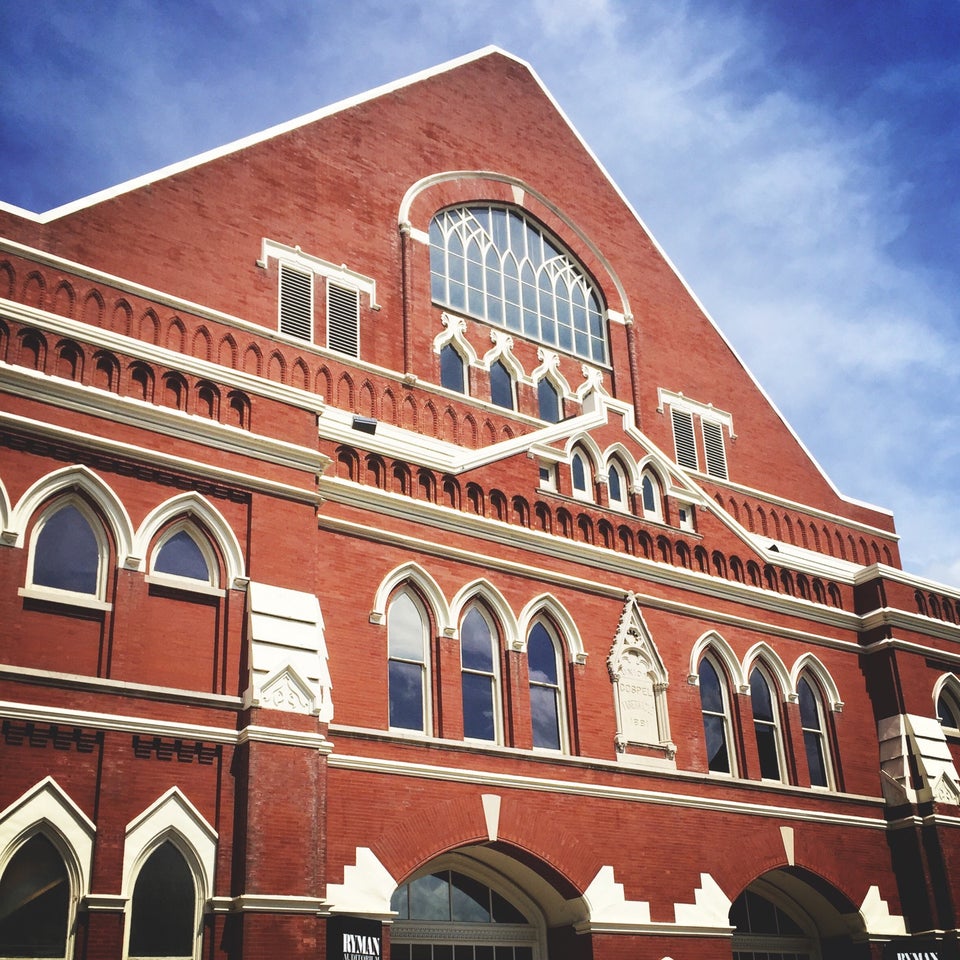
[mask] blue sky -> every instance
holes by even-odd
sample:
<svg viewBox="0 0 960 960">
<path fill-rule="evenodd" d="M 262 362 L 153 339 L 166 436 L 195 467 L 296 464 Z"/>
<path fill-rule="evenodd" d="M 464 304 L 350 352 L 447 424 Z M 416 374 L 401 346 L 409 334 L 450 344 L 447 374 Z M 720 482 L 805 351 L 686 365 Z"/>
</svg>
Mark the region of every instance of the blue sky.
<svg viewBox="0 0 960 960">
<path fill-rule="evenodd" d="M 907 570 L 960 585 L 960 387 L 956 370 L 960 352 L 960 5 L 953 0 L 672 0 L 351 0 L 151 0 L 4 0 L 0 5 L 0 199 L 38 213 L 492 43 L 531 63 L 760 382 L 843 494 L 894 510 Z"/>
</svg>

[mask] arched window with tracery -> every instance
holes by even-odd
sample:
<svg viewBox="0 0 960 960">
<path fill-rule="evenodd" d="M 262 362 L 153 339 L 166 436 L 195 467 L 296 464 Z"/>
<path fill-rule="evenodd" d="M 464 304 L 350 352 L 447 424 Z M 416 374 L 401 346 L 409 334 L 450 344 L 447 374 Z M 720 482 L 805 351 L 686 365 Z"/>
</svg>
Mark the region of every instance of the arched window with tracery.
<svg viewBox="0 0 960 960">
<path fill-rule="evenodd" d="M 606 342 L 604 310 L 599 294 L 584 269 L 543 226 L 516 208 L 489 205 L 474 205 L 443 210 L 434 217 L 430 226 L 431 286 L 433 301 L 596 363 L 606 363 Z"/>
<path fill-rule="evenodd" d="M 460 631 L 462 700 L 464 735 L 466 739 L 499 742 L 501 736 L 498 635 L 491 618 L 481 606 L 472 605 L 462 620 Z"/>
<path fill-rule="evenodd" d="M 104 589 L 107 547 L 102 525 L 87 505 L 80 499 L 70 498 L 49 508 L 41 517 L 34 532 L 31 549 L 29 586 L 71 594 L 102 597 Z"/>
<path fill-rule="evenodd" d="M 400 591 L 392 600 L 387 612 L 388 646 L 389 722 L 391 728 L 427 732 L 429 712 L 429 685 L 428 634 L 429 619 L 421 601 L 410 589 Z"/>
<path fill-rule="evenodd" d="M 735 772 L 732 745 L 733 741 L 727 685 L 720 670 L 709 657 L 704 657 L 700 662 L 698 676 L 702 716 L 709 771 L 713 772 L 731 774 Z"/>
<path fill-rule="evenodd" d="M 556 640 L 550 628 L 541 621 L 536 621 L 530 632 L 527 645 L 531 715 L 534 747 L 556 750 L 562 749 L 564 743 L 562 681 L 562 661 Z"/>
</svg>

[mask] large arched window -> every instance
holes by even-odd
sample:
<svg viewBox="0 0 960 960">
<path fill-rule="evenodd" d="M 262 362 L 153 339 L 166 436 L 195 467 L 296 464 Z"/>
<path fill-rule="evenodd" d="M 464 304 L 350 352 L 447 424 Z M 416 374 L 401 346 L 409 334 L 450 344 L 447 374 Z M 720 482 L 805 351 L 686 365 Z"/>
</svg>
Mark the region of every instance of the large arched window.
<svg viewBox="0 0 960 960">
<path fill-rule="evenodd" d="M 183 855 L 172 841 L 167 840 L 156 848 L 140 869 L 134 888 L 131 908 L 128 953 L 129 959 L 163 957 L 194 958 L 197 940 L 196 917 L 196 891 L 193 875 Z"/>
<path fill-rule="evenodd" d="M 825 733 L 826 727 L 822 699 L 817 690 L 806 677 L 801 677 L 797 686 L 802 731 L 809 774 L 812 786 L 826 787 L 830 786 L 830 766 Z"/>
<path fill-rule="evenodd" d="M 527 650 L 530 691 L 530 704 L 534 747 L 559 750 L 563 747 L 561 664 L 556 642 L 550 631 L 544 623 L 538 621 L 530 631 Z"/>
<path fill-rule="evenodd" d="M 83 595 L 99 596 L 103 593 L 105 543 L 102 536 L 102 529 L 91 511 L 80 501 L 71 500 L 49 510 L 39 521 L 33 542 L 30 582 L 32 586 Z"/>
<path fill-rule="evenodd" d="M 70 881 L 64 860 L 52 842 L 39 832 L 21 845 L 7 865 L 0 880 L 0 957 L 49 958 L 65 958 L 67 949 L 70 903 Z"/>
<path fill-rule="evenodd" d="M 461 626 L 461 671 L 464 738 L 495 742 L 500 738 L 499 680 L 499 659 L 497 645 L 497 635 L 487 614 L 477 606 L 472 606 L 463 619 Z"/>
<path fill-rule="evenodd" d="M 387 615 L 389 659 L 389 724 L 392 728 L 425 731 L 428 717 L 428 618 L 419 600 L 408 590 L 404 590 L 395 597 L 390 604 Z"/>
<path fill-rule="evenodd" d="M 761 957 L 768 960 L 811 960 L 819 955 L 816 931 L 802 927 L 798 921 L 780 905 L 751 890 L 745 890 L 731 906 L 729 914 L 730 923 L 735 927 L 733 938 L 733 960 L 754 960 Z"/>
<path fill-rule="evenodd" d="M 606 363 L 604 312 L 599 295 L 583 269 L 542 226 L 516 209 L 493 206 L 473 206 L 448 209 L 435 216 L 430 227 L 432 297 L 439 303 L 597 363 Z"/>
<path fill-rule="evenodd" d="M 782 780 L 783 760 L 778 705 L 771 695 L 770 683 L 760 667 L 755 667 L 750 674 L 750 685 L 753 717 L 762 779 L 771 780 Z"/>
<path fill-rule="evenodd" d="M 733 742 L 726 685 L 717 668 L 709 658 L 705 657 L 700 664 L 698 673 L 702 715 L 709 771 L 731 774 L 734 770 L 731 746 Z"/>
</svg>

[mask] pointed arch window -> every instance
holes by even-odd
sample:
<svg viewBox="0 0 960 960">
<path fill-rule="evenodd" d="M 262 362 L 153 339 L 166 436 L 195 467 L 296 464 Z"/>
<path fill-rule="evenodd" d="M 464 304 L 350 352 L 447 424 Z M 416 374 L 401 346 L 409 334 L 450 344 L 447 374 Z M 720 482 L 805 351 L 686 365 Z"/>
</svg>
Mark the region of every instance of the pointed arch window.
<svg viewBox="0 0 960 960">
<path fill-rule="evenodd" d="M 447 343 L 440 350 L 440 382 L 443 387 L 463 394 L 467 393 L 466 365 L 463 357 L 453 344 Z"/>
<path fill-rule="evenodd" d="M 155 552 L 152 569 L 153 573 L 207 584 L 215 585 L 215 565 L 210 547 L 200 535 L 187 524 L 181 524 L 169 531 L 160 542 Z"/>
<path fill-rule="evenodd" d="M 500 735 L 499 658 L 496 643 L 497 635 L 489 616 L 477 606 L 472 606 L 463 619 L 460 632 L 462 697 L 464 736 L 469 739 L 497 742 Z"/>
<path fill-rule="evenodd" d="M 10 859 L 0 878 L 0 957 L 61 958 L 66 956 L 69 928 L 71 891 L 69 877 L 63 857 L 48 837 L 40 832 L 23 843 Z"/>
<path fill-rule="evenodd" d="M 537 385 L 538 413 L 540 419 L 550 423 L 557 423 L 561 419 L 560 408 L 560 399 L 558 390 L 548 377 L 542 377 Z"/>
<path fill-rule="evenodd" d="M 662 520 L 662 502 L 660 486 L 658 482 L 650 471 L 644 471 L 641 480 L 641 495 L 643 514 L 646 519 Z"/>
<path fill-rule="evenodd" d="M 759 757 L 761 777 L 766 780 L 782 780 L 783 754 L 778 711 L 776 703 L 772 696 L 770 683 L 760 667 L 754 667 L 750 675 L 750 684 L 753 719 Z"/>
<path fill-rule="evenodd" d="M 732 736 L 727 688 L 719 670 L 709 658 L 705 657 L 700 664 L 698 673 L 701 708 L 708 762 L 708 769 L 712 772 L 734 774 L 733 757 L 731 747 L 733 741 Z"/>
<path fill-rule="evenodd" d="M 491 402 L 500 407 L 511 410 L 515 409 L 514 381 L 512 375 L 502 361 L 497 360 L 490 367 Z"/>
<path fill-rule="evenodd" d="M 620 462 L 615 458 L 609 462 L 607 477 L 608 483 L 607 487 L 610 506 L 616 509 L 624 511 L 629 510 L 628 486 L 626 471 Z"/>
<path fill-rule="evenodd" d="M 799 706 L 805 751 L 810 779 L 812 786 L 825 787 L 830 786 L 830 771 L 825 733 L 825 719 L 822 700 L 818 692 L 806 677 L 800 677 L 797 687 Z"/>
<path fill-rule="evenodd" d="M 583 267 L 538 223 L 515 208 L 481 205 L 446 209 L 435 216 L 430 226 L 431 289 L 434 301 L 596 363 L 606 363 L 605 313 L 600 296 Z"/>
<path fill-rule="evenodd" d="M 101 525 L 86 505 L 77 499 L 53 506 L 38 523 L 33 540 L 30 581 L 32 586 L 70 593 L 100 597 L 103 591 L 106 546 Z"/>
<path fill-rule="evenodd" d="M 572 489 L 574 497 L 584 500 L 591 500 L 590 489 L 592 482 L 592 475 L 588 459 L 585 453 L 579 449 L 575 449 L 571 461 L 571 473 Z"/>
<path fill-rule="evenodd" d="M 167 840 L 156 848 L 140 869 L 133 892 L 130 919 L 128 954 L 129 959 L 165 957 L 194 958 L 197 939 L 196 890 L 193 875 L 183 855 L 172 841 Z"/>
<path fill-rule="evenodd" d="M 936 707 L 937 717 L 941 725 L 947 732 L 954 733 L 960 730 L 960 704 L 955 687 L 956 680 L 949 678 L 942 688 L 937 698 Z"/>
<path fill-rule="evenodd" d="M 421 602 L 410 590 L 403 590 L 391 602 L 387 613 L 388 642 L 389 724 L 391 728 L 421 731 L 427 731 L 428 705 L 428 618 Z"/>
<path fill-rule="evenodd" d="M 551 632 L 544 623 L 537 621 L 530 632 L 527 646 L 530 695 L 530 704 L 534 747 L 556 750 L 562 749 L 563 743 L 561 664 L 556 642 Z"/>
</svg>

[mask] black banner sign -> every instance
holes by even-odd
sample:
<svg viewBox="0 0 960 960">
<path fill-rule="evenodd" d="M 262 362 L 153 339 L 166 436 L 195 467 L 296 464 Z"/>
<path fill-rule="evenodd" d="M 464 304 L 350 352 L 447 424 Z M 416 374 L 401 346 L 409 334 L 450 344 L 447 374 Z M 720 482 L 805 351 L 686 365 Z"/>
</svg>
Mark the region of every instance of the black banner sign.
<svg viewBox="0 0 960 960">
<path fill-rule="evenodd" d="M 959 960 L 955 943 L 935 940 L 930 938 L 901 938 L 889 942 L 884 946 L 883 955 L 883 960 Z"/>
<path fill-rule="evenodd" d="M 354 917 L 337 915 L 327 918 L 326 930 L 327 960 L 382 960 L 382 925 L 380 921 Z"/>
</svg>

